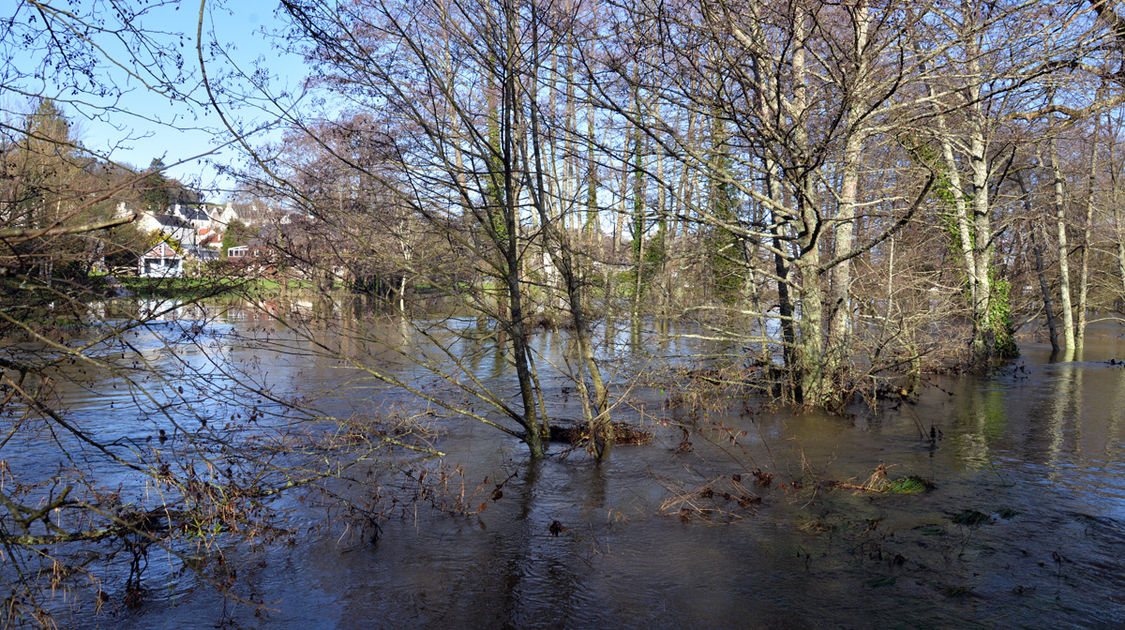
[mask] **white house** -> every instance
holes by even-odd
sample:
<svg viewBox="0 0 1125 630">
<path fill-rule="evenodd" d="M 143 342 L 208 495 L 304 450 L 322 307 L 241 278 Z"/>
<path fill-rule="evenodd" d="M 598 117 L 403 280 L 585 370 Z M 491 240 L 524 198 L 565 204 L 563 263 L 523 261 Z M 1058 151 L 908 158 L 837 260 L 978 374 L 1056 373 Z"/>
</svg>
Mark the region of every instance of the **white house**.
<svg viewBox="0 0 1125 630">
<path fill-rule="evenodd" d="M 165 242 L 161 242 L 140 257 L 138 264 L 138 275 L 142 277 L 181 277 L 183 273 L 183 257 Z"/>
<path fill-rule="evenodd" d="M 212 227 L 221 231 L 225 231 L 225 228 L 232 222 L 239 219 L 239 215 L 230 202 L 226 202 L 225 206 L 210 206 L 209 214 L 213 223 Z"/>
<path fill-rule="evenodd" d="M 138 217 L 137 226 L 142 232 L 149 233 L 156 232 L 174 239 L 184 245 L 194 245 L 196 240 L 196 229 L 190 222 L 175 214 L 153 214 L 145 212 Z"/>
</svg>

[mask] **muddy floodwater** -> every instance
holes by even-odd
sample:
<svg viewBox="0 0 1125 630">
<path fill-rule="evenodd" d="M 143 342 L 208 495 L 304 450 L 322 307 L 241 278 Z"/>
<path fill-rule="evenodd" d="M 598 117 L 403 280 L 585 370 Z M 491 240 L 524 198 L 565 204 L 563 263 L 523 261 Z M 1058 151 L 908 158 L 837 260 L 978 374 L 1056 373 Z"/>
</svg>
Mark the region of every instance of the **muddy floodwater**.
<svg viewBox="0 0 1125 630">
<path fill-rule="evenodd" d="M 1109 361 L 1125 359 L 1121 328 L 1094 329 L 1082 361 L 1053 361 L 1042 346 L 1026 345 L 1021 359 L 987 377 L 931 377 L 915 405 L 882 400 L 880 410 L 839 417 L 769 412 L 753 397 L 699 407 L 669 406 L 661 389 L 635 390 L 616 417 L 642 424 L 656 435 L 650 446 L 619 446 L 602 465 L 557 444 L 543 462 L 529 462 L 521 444 L 500 432 L 473 422 L 439 417 L 432 421 L 447 466 L 461 466 L 470 491 L 483 486 L 486 510 L 467 517 L 438 513 L 423 502 L 380 523 L 377 536 L 345 526 L 315 527 L 324 512 L 298 505 L 292 512 L 295 544 L 230 549 L 226 560 L 239 568 L 239 591 L 265 602 L 264 610 L 225 602 L 210 589 L 162 575 L 158 553 L 151 556 L 147 599 L 137 608 L 108 606 L 100 615 L 78 617 L 80 625 L 121 628 L 210 627 L 223 621 L 250 628 L 493 627 L 532 628 L 639 627 L 779 628 L 866 627 L 1123 627 L 1125 619 L 1125 368 Z M 239 346 L 270 326 L 229 316 L 205 323 L 229 361 L 257 361 L 275 388 L 295 392 L 331 391 L 322 404 L 345 416 L 349 405 L 391 404 L 397 395 L 380 389 L 344 388 L 339 365 Z M 122 393 L 93 379 L 70 402 L 70 412 L 104 414 Z M 888 479 L 915 478 L 933 487 L 913 495 L 858 490 L 881 466 Z M 690 354 L 687 342 L 672 340 L 631 351 L 623 341 L 621 363 L 642 364 L 645 356 Z M 543 368 L 552 413 L 576 418 L 573 396 Z M 171 351 L 154 346 L 148 361 L 202 361 L 207 349 L 196 342 Z M 535 341 L 544 358 L 558 361 L 563 344 L 555 333 L 542 333 Z M 485 353 L 476 368 L 483 377 L 504 379 L 503 361 Z M 488 490 L 503 480 L 502 496 L 490 500 Z"/>
</svg>

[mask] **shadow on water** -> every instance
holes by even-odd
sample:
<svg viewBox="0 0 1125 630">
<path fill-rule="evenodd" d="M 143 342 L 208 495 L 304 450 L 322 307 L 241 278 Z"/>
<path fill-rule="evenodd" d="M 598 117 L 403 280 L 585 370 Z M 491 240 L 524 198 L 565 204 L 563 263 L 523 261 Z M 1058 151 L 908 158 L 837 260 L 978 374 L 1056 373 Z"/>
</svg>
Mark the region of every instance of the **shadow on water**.
<svg viewBox="0 0 1125 630">
<path fill-rule="evenodd" d="M 383 523 L 378 545 L 338 529 L 304 528 L 296 546 L 231 551 L 230 560 L 244 567 L 239 588 L 268 603 L 263 618 L 251 608 L 225 608 L 241 627 L 841 627 L 996 627 L 1121 626 L 1125 620 L 1125 405 L 1125 368 L 1106 362 L 1125 355 L 1125 346 L 1112 333 L 1092 336 L 1084 360 L 1052 361 L 1042 346 L 1026 347 L 1024 360 L 989 377 L 936 378 L 915 403 L 844 418 L 769 412 L 752 399 L 706 410 L 661 409 L 648 420 L 657 439 L 649 446 L 618 449 L 600 466 L 579 452 L 528 462 L 519 444 L 487 427 L 446 419 L 439 445 L 450 465 L 462 465 L 468 482 L 484 487 L 485 510 L 457 517 L 416 506 Z M 112 621 L 120 628 L 185 627 L 223 616 L 224 604 L 205 587 L 158 598 Z M 508 365 L 503 350 L 476 321 L 466 321 L 468 365 L 485 379 L 503 379 Z M 273 379 L 292 388 L 325 386 L 340 378 L 334 364 L 288 366 Z M 628 326 L 606 321 L 599 333 L 615 347 L 650 353 L 684 353 L 680 340 L 643 347 Z M 934 486 L 912 495 L 865 491 L 861 487 L 881 465 L 890 479 L 920 477 Z M 723 507 L 721 519 L 661 509 L 677 493 L 684 500 Z M 558 331 L 543 333 L 537 347 L 548 360 L 558 360 L 568 343 Z M 758 498 L 743 503 L 699 490 L 734 481 Z M 660 409 L 662 395 L 640 391 L 635 395 L 651 409 Z M 548 405 L 560 411 L 575 403 L 554 398 Z M 508 478 L 499 497 L 490 488 Z"/>
</svg>

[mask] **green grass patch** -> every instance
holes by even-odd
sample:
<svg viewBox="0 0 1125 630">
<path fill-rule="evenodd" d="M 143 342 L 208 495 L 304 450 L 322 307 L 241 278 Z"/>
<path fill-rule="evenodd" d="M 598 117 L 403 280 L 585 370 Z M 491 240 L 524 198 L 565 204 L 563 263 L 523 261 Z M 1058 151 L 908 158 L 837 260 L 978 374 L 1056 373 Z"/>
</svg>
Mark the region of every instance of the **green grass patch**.
<svg viewBox="0 0 1125 630">
<path fill-rule="evenodd" d="M 934 488 L 934 483 L 915 475 L 908 476 L 894 479 L 889 481 L 884 490 L 885 493 L 894 494 L 921 494 Z"/>
<path fill-rule="evenodd" d="M 275 297 L 287 293 L 298 293 L 316 290 L 315 282 L 307 280 L 290 280 L 286 282 L 270 278 L 194 277 L 166 278 L 120 277 L 117 281 L 135 297 L 148 298 L 181 299 L 195 299 L 230 296 L 242 296 L 261 299 Z"/>
<path fill-rule="evenodd" d="M 117 281 L 134 296 L 143 298 L 196 299 L 218 296 L 243 288 L 247 284 L 246 280 L 227 278 L 192 278 L 188 277 L 168 278 L 120 277 Z"/>
</svg>

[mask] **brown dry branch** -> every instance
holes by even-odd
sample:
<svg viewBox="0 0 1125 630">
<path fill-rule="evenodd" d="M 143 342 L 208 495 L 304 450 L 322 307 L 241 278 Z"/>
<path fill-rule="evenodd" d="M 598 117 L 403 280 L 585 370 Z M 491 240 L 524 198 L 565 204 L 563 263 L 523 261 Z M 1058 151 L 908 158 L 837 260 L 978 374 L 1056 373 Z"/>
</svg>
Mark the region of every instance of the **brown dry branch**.
<svg viewBox="0 0 1125 630">
<path fill-rule="evenodd" d="M 677 516 L 686 521 L 694 519 L 716 524 L 727 523 L 744 518 L 748 512 L 762 503 L 762 497 L 751 491 L 742 484 L 740 474 L 718 476 L 699 487 L 690 489 L 667 487 L 673 494 L 661 503 L 660 513 L 670 516 Z"/>
</svg>

